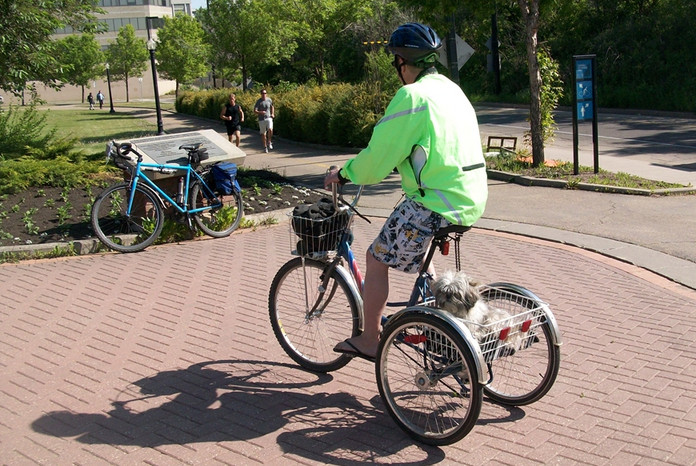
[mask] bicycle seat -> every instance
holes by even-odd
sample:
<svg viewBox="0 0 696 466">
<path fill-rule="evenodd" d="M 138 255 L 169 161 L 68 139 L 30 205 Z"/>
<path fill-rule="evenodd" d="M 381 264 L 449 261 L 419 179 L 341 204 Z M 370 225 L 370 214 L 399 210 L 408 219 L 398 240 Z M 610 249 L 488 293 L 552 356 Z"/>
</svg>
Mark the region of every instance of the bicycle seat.
<svg viewBox="0 0 696 466">
<path fill-rule="evenodd" d="M 449 225 L 449 226 L 442 228 L 435 232 L 434 238 L 441 238 L 449 235 L 455 233 L 463 233 L 470 230 L 472 228 L 469 226 L 453 225 Z"/>
<path fill-rule="evenodd" d="M 185 150 L 189 152 L 197 150 L 202 144 L 203 143 L 196 143 L 194 144 L 182 145 L 178 148 L 181 150 Z"/>
</svg>

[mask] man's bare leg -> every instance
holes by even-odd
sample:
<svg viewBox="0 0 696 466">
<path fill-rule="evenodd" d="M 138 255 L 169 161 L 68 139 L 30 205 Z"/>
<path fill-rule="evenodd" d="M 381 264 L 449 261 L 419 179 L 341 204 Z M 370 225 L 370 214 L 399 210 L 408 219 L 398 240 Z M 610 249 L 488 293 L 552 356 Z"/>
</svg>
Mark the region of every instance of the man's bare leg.
<svg viewBox="0 0 696 466">
<path fill-rule="evenodd" d="M 348 340 L 361 352 L 368 356 L 375 356 L 379 342 L 379 337 L 381 330 L 381 319 L 387 302 L 389 291 L 389 267 L 378 261 L 368 252 L 367 254 L 365 284 L 363 293 L 364 315 L 364 328 L 362 334 Z M 343 341 L 336 346 L 337 349 L 351 349 Z"/>
</svg>

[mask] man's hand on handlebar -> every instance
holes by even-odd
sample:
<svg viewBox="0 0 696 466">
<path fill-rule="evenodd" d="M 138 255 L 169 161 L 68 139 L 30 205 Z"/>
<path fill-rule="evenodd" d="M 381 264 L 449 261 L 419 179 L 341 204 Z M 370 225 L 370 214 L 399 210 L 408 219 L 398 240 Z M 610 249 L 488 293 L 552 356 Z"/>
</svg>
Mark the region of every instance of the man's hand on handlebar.
<svg viewBox="0 0 696 466">
<path fill-rule="evenodd" d="M 338 173 L 340 169 L 339 167 L 331 167 L 327 172 L 324 182 L 325 189 L 329 189 L 332 184 L 339 184 L 340 180 L 338 176 Z"/>
</svg>

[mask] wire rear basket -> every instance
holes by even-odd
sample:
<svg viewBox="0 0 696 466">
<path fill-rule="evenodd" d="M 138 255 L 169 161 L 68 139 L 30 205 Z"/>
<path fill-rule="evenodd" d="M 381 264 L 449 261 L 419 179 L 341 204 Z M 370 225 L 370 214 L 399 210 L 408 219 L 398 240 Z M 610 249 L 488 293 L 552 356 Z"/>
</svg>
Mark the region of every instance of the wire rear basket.
<svg viewBox="0 0 696 466">
<path fill-rule="evenodd" d="M 528 348 L 538 340 L 537 333 L 542 331 L 539 327 L 546 323 L 546 315 L 544 311 L 545 304 L 517 294 L 503 290 L 491 288 L 486 288 L 484 292 L 485 300 L 488 304 L 493 320 L 484 324 L 464 319 L 460 319 L 467 327 L 477 341 L 485 361 L 490 363 L 499 358 L 513 355 L 517 352 Z M 426 347 L 429 352 L 434 353 L 451 362 L 456 362 L 459 357 L 455 348 L 446 342 L 438 332 L 425 330 L 424 334 L 427 342 Z"/>
<path fill-rule="evenodd" d="M 348 227 L 349 221 L 349 215 L 344 212 L 324 218 L 320 218 L 316 219 L 290 214 L 291 220 L 290 224 L 291 240 L 291 248 L 295 254 L 306 256 L 320 253 L 335 252 L 344 233 Z"/>
<path fill-rule="evenodd" d="M 482 324 L 466 321 L 465 323 L 477 340 L 486 362 L 490 363 L 499 358 L 512 355 L 519 351 L 529 348 L 532 344 L 538 341 L 537 333 L 542 331 L 540 327 L 546 323 L 545 304 L 518 294 L 498 289 L 488 288 L 484 294 L 489 307 L 494 314 L 501 317 L 490 323 Z"/>
</svg>

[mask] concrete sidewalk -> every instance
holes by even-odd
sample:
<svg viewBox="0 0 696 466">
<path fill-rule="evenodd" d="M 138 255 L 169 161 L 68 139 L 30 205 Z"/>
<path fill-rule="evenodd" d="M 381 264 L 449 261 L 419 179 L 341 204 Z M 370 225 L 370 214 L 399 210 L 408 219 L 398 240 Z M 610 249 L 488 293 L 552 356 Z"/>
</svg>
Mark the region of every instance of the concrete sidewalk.
<svg viewBox="0 0 696 466">
<path fill-rule="evenodd" d="M 489 200 L 483 218 L 477 223 L 477 227 L 513 233 L 560 242 L 597 252 L 643 267 L 686 286 L 696 289 L 696 209 L 696 195 L 644 196 L 624 195 L 521 185 L 490 179 L 489 184 Z M 626 139 L 613 138 L 601 156 L 602 162 L 611 165 L 614 170 L 653 179 L 696 184 L 696 145 L 678 145 L 644 141 L 636 138 L 638 131 L 650 123 L 660 128 L 660 138 L 669 139 L 669 133 L 678 134 L 679 141 L 696 141 L 696 119 L 676 118 L 681 128 L 676 128 L 666 116 L 620 115 L 603 115 L 601 119 L 616 123 L 630 138 Z M 270 169 L 309 187 L 323 190 L 323 176 L 328 166 L 341 164 L 357 152 L 328 147 L 296 143 L 276 137 L 274 150 L 267 154 L 262 151 L 260 136 L 250 131 L 243 131 L 241 148 L 247 155 L 245 165 L 251 168 Z M 504 133 L 522 138 L 524 127 L 512 124 L 524 110 L 485 106 L 479 109 L 482 139 L 486 140 L 488 135 Z M 378 185 L 367 188 L 360 204 L 366 213 L 380 216 L 387 215 L 400 198 L 401 193 L 397 175 Z M 163 118 L 165 132 L 172 133 L 213 128 L 224 135 L 223 122 L 164 111 Z M 572 144 L 567 133 L 559 130 L 555 142 L 547 147 L 548 158 L 572 160 Z M 155 111 L 146 109 L 118 109 L 149 120 L 156 123 Z M 586 140 L 581 157 L 589 158 Z M 651 147 L 657 152 L 652 157 L 648 151 Z M 561 116 L 560 123 L 567 126 Z"/>
</svg>

